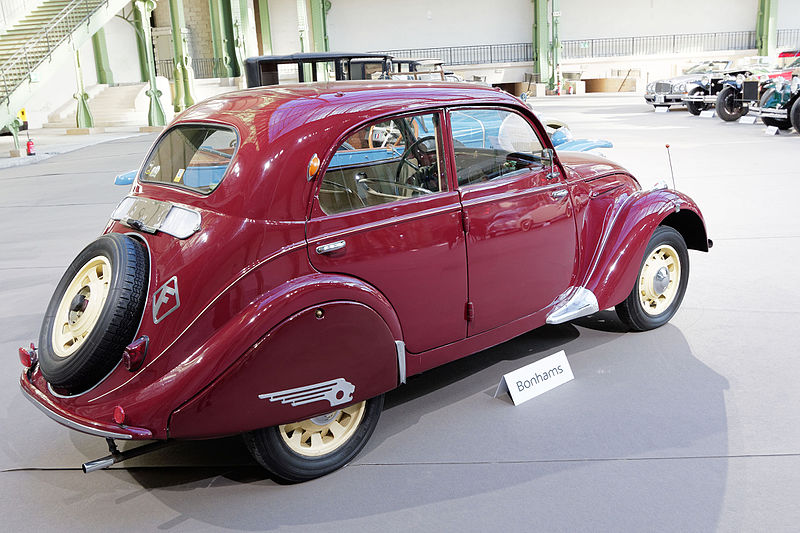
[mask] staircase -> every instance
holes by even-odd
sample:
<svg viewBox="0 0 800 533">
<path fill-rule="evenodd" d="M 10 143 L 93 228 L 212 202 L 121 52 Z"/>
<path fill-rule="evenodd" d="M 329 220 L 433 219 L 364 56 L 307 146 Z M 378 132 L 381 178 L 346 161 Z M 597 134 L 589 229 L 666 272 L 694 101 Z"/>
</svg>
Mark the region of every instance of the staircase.
<svg viewBox="0 0 800 533">
<path fill-rule="evenodd" d="M 0 127 L 10 123 L 31 94 L 31 78 L 46 83 L 53 71 L 52 66 L 72 61 L 73 50 L 77 49 L 121 10 L 131 0 L 46 0 L 0 36 Z"/>
<path fill-rule="evenodd" d="M 148 100 L 143 94 L 149 85 L 143 83 L 116 86 L 100 85 L 87 87 L 86 91 L 89 95 L 93 113 L 95 127 L 139 126 L 146 125 L 147 121 L 146 117 Z M 69 103 L 48 116 L 48 121 L 42 127 L 49 128 L 74 128 L 76 124 L 76 107 L 74 101 Z M 144 106 L 137 109 L 137 100 L 143 100 Z"/>
</svg>

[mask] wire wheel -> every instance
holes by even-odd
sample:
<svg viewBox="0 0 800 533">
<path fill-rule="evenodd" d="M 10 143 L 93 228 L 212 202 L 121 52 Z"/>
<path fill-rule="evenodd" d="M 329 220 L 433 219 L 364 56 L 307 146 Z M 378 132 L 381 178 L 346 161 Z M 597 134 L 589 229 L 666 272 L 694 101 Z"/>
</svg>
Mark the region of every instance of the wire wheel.
<svg viewBox="0 0 800 533">
<path fill-rule="evenodd" d="M 681 265 L 677 251 L 671 246 L 664 244 L 655 249 L 646 260 L 641 270 L 638 286 L 640 303 L 645 313 L 652 316 L 659 315 L 669 308 L 678 292 L 681 276 Z"/>
<path fill-rule="evenodd" d="M 52 335 L 52 345 L 54 354 L 58 357 L 63 358 L 70 357 L 82 345 L 97 323 L 109 294 L 112 274 L 112 268 L 108 259 L 103 256 L 96 256 L 87 262 L 72 279 L 62 297 L 57 310 Z"/>
<path fill-rule="evenodd" d="M 278 427 L 281 438 L 294 453 L 311 457 L 316 457 L 327 454 L 337 449 L 350 439 L 358 427 L 364 415 L 366 402 L 361 402 L 354 405 L 336 411 L 299 422 L 282 425 Z"/>
</svg>

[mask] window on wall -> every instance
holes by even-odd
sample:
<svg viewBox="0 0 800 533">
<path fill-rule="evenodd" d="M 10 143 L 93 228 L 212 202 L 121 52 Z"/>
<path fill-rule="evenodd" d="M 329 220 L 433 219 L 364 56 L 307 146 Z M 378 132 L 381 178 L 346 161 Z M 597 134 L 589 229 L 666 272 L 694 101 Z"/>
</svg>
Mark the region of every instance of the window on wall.
<svg viewBox="0 0 800 533">
<path fill-rule="evenodd" d="M 496 109 L 468 109 L 450 111 L 450 118 L 458 183 L 463 186 L 514 176 L 526 171 L 543 169 L 542 154 L 543 146 L 535 131 L 525 118 L 512 111 Z"/>
<path fill-rule="evenodd" d="M 365 126 L 346 138 L 336 151 L 324 175 L 319 192 L 320 207 L 327 214 L 335 214 L 356 209 L 411 199 L 447 190 L 447 184 L 440 153 L 440 127 L 438 114 L 422 114 L 386 119 Z"/>
</svg>

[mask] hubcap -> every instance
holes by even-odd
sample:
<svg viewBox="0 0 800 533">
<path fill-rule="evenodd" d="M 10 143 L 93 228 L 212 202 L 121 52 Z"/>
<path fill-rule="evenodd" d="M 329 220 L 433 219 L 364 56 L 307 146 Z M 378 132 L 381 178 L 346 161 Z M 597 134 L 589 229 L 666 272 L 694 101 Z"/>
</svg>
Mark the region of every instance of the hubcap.
<svg viewBox="0 0 800 533">
<path fill-rule="evenodd" d="M 277 428 L 283 440 L 292 451 L 304 456 L 316 457 L 332 452 L 347 442 L 356 431 L 364 415 L 366 402 L 361 402 L 354 405 L 323 415 L 299 422 L 282 425 Z"/>
<path fill-rule="evenodd" d="M 644 311 L 648 314 L 653 316 L 658 315 L 666 311 L 674 301 L 679 287 L 681 271 L 680 259 L 675 249 L 668 245 L 662 245 L 653 251 L 646 260 L 641 271 L 638 285 L 640 302 Z"/>
<path fill-rule="evenodd" d="M 74 277 L 63 294 L 55 315 L 52 339 L 53 352 L 59 357 L 64 358 L 71 356 L 80 347 L 91 332 L 99 319 L 110 289 L 111 275 L 111 264 L 105 256 L 97 256 L 86 263 Z"/>
</svg>

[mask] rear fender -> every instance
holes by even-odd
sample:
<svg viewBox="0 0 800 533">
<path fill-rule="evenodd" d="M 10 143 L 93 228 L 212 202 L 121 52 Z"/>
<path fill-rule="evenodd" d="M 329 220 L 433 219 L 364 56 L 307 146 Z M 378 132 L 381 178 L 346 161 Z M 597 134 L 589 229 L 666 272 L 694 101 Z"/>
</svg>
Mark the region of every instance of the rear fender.
<svg viewBox="0 0 800 533">
<path fill-rule="evenodd" d="M 612 221 L 602 238 L 594 259 L 582 285 L 594 293 L 601 310 L 618 304 L 626 298 L 634 285 L 648 243 L 652 234 L 659 225 L 669 225 L 682 234 L 689 248 L 708 252 L 708 241 L 705 226 L 698 207 L 689 197 L 672 189 L 640 191 L 630 196 L 612 217 Z"/>
<path fill-rule="evenodd" d="M 273 328 L 206 389 L 172 414 L 169 425 L 169 436 L 177 438 L 202 438 L 234 434 L 304 419 L 330 412 L 373 397 L 396 387 L 398 383 L 398 366 L 395 337 L 381 315 L 362 303 L 350 301 L 334 301 L 304 308 Z"/>
</svg>

